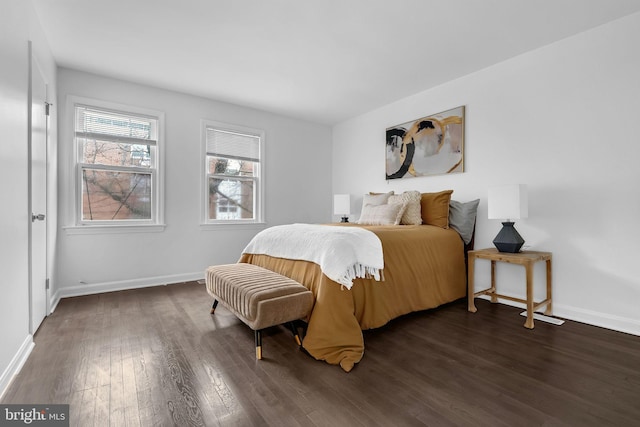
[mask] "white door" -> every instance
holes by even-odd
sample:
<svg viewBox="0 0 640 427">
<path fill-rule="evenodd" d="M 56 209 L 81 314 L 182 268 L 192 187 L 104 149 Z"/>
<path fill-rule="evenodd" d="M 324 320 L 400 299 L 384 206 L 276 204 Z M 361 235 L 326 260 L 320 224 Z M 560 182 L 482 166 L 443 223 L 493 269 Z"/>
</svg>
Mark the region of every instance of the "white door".
<svg viewBox="0 0 640 427">
<path fill-rule="evenodd" d="M 47 138 L 48 126 L 46 95 L 47 89 L 44 78 L 34 57 L 30 55 L 31 59 L 31 106 L 30 129 L 30 194 L 32 218 L 30 230 L 30 289 L 31 319 L 30 332 L 34 334 L 47 314 L 47 206 L 46 190 L 47 186 Z"/>
</svg>

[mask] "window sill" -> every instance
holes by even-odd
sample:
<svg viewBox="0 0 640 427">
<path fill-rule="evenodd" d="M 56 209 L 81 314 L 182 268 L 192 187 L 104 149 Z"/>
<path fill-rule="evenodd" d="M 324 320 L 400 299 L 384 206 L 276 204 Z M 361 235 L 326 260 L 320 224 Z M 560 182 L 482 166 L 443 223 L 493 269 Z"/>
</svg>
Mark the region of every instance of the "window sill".
<svg viewBox="0 0 640 427">
<path fill-rule="evenodd" d="M 264 222 L 254 222 L 250 223 L 236 222 L 229 221 L 231 222 L 209 223 L 200 223 L 200 230 L 212 230 L 233 229 L 242 230 L 240 229 L 257 230 L 264 230 L 268 225 Z"/>
<path fill-rule="evenodd" d="M 63 229 L 69 235 L 80 235 L 103 234 L 128 233 L 147 233 L 160 232 L 164 231 L 166 224 L 155 224 L 143 225 L 137 224 L 135 225 L 96 225 L 74 226 L 64 226 Z"/>
</svg>

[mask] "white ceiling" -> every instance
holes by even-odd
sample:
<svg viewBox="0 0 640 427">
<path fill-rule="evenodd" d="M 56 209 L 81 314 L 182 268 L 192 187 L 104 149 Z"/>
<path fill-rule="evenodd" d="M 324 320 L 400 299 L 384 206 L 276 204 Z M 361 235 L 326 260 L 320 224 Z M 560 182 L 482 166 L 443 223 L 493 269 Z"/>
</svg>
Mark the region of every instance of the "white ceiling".
<svg viewBox="0 0 640 427">
<path fill-rule="evenodd" d="M 520 54 L 640 10 L 640 0 L 102 0 L 32 0 L 58 65 L 270 111 L 325 124 L 334 124 Z"/>
</svg>

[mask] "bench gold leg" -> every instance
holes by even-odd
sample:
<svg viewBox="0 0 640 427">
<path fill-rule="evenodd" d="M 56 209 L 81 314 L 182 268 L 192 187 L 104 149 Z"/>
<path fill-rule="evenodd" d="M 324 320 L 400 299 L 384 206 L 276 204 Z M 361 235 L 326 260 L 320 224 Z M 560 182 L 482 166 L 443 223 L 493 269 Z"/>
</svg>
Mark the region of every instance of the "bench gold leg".
<svg viewBox="0 0 640 427">
<path fill-rule="evenodd" d="M 255 333 L 256 354 L 256 360 L 261 360 L 262 358 L 262 337 L 261 330 L 256 330 Z"/>
<path fill-rule="evenodd" d="M 210 311 L 211 314 L 214 314 L 215 312 L 215 310 L 218 304 L 218 300 L 216 300 L 218 299 L 214 300 L 212 307 Z"/>
<path fill-rule="evenodd" d="M 294 336 L 294 338 L 298 346 L 301 346 L 301 341 L 298 332 L 297 328 L 294 322 L 292 321 L 293 322 L 288 322 L 289 327 Z"/>
</svg>

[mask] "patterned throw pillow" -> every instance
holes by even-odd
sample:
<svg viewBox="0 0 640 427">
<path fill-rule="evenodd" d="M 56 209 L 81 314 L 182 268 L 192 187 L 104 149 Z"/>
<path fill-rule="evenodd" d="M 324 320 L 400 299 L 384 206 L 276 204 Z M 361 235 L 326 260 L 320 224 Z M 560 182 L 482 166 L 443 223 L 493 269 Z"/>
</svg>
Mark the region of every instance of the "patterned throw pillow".
<svg viewBox="0 0 640 427">
<path fill-rule="evenodd" d="M 418 191 L 407 191 L 398 195 L 390 195 L 388 202 L 390 204 L 406 204 L 406 208 L 403 215 L 400 223 L 404 225 L 418 225 L 422 224 L 421 207 L 421 193 Z"/>
</svg>

